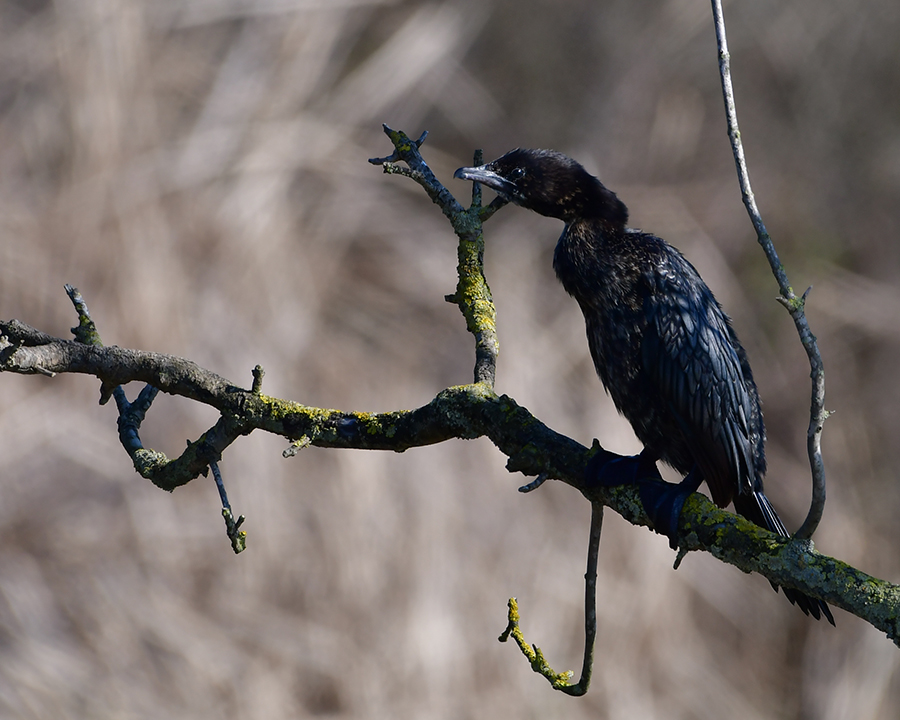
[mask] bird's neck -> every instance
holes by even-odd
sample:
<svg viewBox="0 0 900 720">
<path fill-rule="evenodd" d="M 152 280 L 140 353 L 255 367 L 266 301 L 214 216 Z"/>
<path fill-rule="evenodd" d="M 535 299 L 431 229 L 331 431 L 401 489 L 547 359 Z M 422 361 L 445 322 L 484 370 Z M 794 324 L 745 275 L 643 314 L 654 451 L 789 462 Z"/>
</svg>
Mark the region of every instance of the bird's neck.
<svg viewBox="0 0 900 720">
<path fill-rule="evenodd" d="M 577 222 L 581 221 L 593 224 L 600 223 L 607 232 L 624 231 L 628 218 L 628 211 L 626 206 L 616 195 L 595 178 L 591 177 L 591 182 L 581 185 L 581 191 L 575 195 L 578 199 L 577 209 L 567 221 Z"/>
<path fill-rule="evenodd" d="M 583 305 L 591 303 L 591 298 L 598 296 L 598 291 L 602 292 L 604 283 L 617 281 L 616 274 L 621 271 L 615 260 L 619 248 L 626 239 L 624 226 L 614 226 L 605 220 L 594 218 L 580 218 L 567 223 L 554 252 L 554 268 L 566 291 Z"/>
</svg>

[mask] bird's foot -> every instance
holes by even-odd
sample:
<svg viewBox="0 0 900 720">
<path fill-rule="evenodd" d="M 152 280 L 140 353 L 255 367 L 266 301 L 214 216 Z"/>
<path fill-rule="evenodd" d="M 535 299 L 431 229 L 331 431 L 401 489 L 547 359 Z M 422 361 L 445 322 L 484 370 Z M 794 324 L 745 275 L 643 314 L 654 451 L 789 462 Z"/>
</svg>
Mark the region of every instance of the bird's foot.
<svg viewBox="0 0 900 720">
<path fill-rule="evenodd" d="M 685 501 L 690 494 L 697 491 L 703 479 L 700 471 L 692 470 L 678 485 L 661 480 L 656 465 L 656 458 L 646 450 L 635 456 L 620 456 L 602 449 L 589 460 L 586 470 L 586 484 L 612 487 L 636 483 L 644 510 L 652 522 L 655 530 L 669 538 L 670 547 L 677 548 L 677 536 L 678 522 Z"/>
<path fill-rule="evenodd" d="M 636 483 L 649 476 L 659 476 L 655 464 L 656 458 L 650 455 L 646 450 L 636 456 L 620 456 L 602 449 L 589 460 L 586 470 L 586 480 L 589 485 L 600 485 L 606 487 L 612 487 Z"/>
<path fill-rule="evenodd" d="M 691 471 L 682 482 L 677 484 L 669 483 L 659 480 L 644 480 L 639 483 L 639 491 L 642 504 L 656 531 L 668 537 L 670 546 L 674 550 L 677 546 L 677 532 L 680 515 L 687 497 L 698 489 L 702 479 L 699 473 Z"/>
</svg>

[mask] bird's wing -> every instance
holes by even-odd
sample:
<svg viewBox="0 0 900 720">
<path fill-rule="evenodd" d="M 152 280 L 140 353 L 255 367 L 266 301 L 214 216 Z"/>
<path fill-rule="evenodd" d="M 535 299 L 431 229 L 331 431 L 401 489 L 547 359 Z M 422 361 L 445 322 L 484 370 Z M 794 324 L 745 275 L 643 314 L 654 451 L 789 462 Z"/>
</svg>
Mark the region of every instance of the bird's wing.
<svg viewBox="0 0 900 720">
<path fill-rule="evenodd" d="M 649 294 L 646 308 L 649 321 L 643 340 L 642 359 L 644 369 L 653 380 L 681 427 L 685 441 L 709 486 L 715 502 L 724 508 L 737 492 L 751 492 L 754 487 L 755 477 L 751 423 L 754 416 L 753 400 L 747 388 L 735 338 L 726 317 L 711 293 L 698 277 L 685 279 L 685 271 L 696 276 L 696 271 L 684 260 L 686 267 L 660 274 L 649 280 L 667 286 Z"/>
</svg>

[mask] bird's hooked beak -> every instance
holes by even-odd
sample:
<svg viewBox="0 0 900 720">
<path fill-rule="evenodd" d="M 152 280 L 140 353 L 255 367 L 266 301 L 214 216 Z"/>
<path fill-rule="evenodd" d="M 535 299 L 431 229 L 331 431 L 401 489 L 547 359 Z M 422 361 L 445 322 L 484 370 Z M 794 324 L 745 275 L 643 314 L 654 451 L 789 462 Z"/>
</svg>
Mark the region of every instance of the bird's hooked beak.
<svg viewBox="0 0 900 720">
<path fill-rule="evenodd" d="M 475 181 L 483 184 L 508 199 L 514 199 L 517 195 L 517 191 L 515 185 L 501 175 L 492 170 L 489 164 L 472 167 L 462 167 L 455 171 L 454 178 Z"/>
</svg>

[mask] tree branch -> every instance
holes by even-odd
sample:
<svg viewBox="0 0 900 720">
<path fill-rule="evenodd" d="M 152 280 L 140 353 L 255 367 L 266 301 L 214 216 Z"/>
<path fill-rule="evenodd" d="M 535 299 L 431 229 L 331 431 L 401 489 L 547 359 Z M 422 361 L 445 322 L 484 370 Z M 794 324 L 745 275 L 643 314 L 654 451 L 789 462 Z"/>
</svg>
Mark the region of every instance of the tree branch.
<svg viewBox="0 0 900 720">
<path fill-rule="evenodd" d="M 108 397 L 116 386 L 139 380 L 169 394 L 182 396 L 217 408 L 220 420 L 175 459 L 142 447 L 132 458 L 137 472 L 169 491 L 206 472 L 211 458 L 215 459 L 236 439 L 257 429 L 280 435 L 293 442 L 286 455 L 308 444 L 320 447 L 402 451 L 451 439 L 489 438 L 508 459 L 507 470 L 555 478 L 577 489 L 590 501 L 610 508 L 635 525 L 651 526 L 643 510 L 637 485 L 609 488 L 591 486 L 585 479 L 586 462 L 597 453 L 605 453 L 611 459 L 621 457 L 603 450 L 596 441 L 591 449 L 552 430 L 511 398 L 493 392 L 492 371 L 481 369 L 485 380 L 441 390 L 430 403 L 416 409 L 375 414 L 316 408 L 262 394 L 260 368 L 255 369 L 252 389 L 246 389 L 187 360 L 157 353 L 85 344 L 50 336 L 18 320 L 0 321 L 0 372 L 25 374 L 80 373 L 95 376 L 102 382 L 101 398 Z M 814 550 L 811 542 L 781 538 L 737 516 L 716 508 L 704 495 L 693 494 L 685 504 L 678 527 L 678 545 L 684 551 L 703 550 L 746 572 L 757 572 L 779 586 L 790 587 L 861 617 L 900 645 L 900 587 L 871 576 Z M 480 261 L 480 219 L 488 208 L 463 209 L 424 167 L 418 147 L 401 133 L 389 132 L 399 155 L 408 154 L 419 182 L 428 184 L 430 196 L 438 199 L 464 243 L 469 243 L 460 266 L 460 287 L 471 288 L 454 296 L 478 345 L 483 345 L 486 369 L 496 355 L 493 309 Z M 659 474 L 651 474 L 638 482 L 660 482 Z"/>
<path fill-rule="evenodd" d="M 482 223 L 498 209 L 506 204 L 506 200 L 495 200 L 487 209 L 481 206 L 481 188 L 477 183 L 473 187 L 473 200 L 469 210 L 464 209 L 446 188 L 439 183 L 418 152 L 427 135 L 426 131 L 417 141 L 411 141 L 404 133 L 383 125 L 384 131 L 395 146 L 395 151 L 389 157 L 369 159 L 369 163 L 382 165 L 385 174 L 400 174 L 415 180 L 449 219 L 458 239 L 458 284 L 455 294 L 446 296 L 446 300 L 457 305 L 465 318 L 469 332 L 476 337 L 476 359 L 473 382 L 482 382 L 493 388 L 496 371 L 496 360 L 499 350 L 495 322 L 495 311 L 491 294 L 483 270 L 484 241 Z M 475 153 L 475 164 L 481 164 L 481 151 Z M 395 164 L 400 161 L 406 162 L 406 168 Z"/>
<path fill-rule="evenodd" d="M 828 415 L 824 405 L 825 391 L 824 365 L 815 337 L 811 331 L 804 311 L 806 298 L 811 289 L 807 289 L 800 298 L 796 297 L 757 207 L 751 187 L 738 124 L 730 68 L 730 61 L 721 0 L 712 0 L 712 5 L 719 57 L 720 76 L 725 104 L 727 124 L 743 201 L 776 280 L 781 294 L 778 299 L 791 315 L 810 363 L 812 385 L 810 415 L 807 437 L 807 446 L 812 478 L 812 495 L 810 508 L 806 518 L 794 537 L 807 540 L 812 537 L 823 515 L 826 493 L 825 469 L 821 451 L 821 438 L 824 422 Z"/>
</svg>

